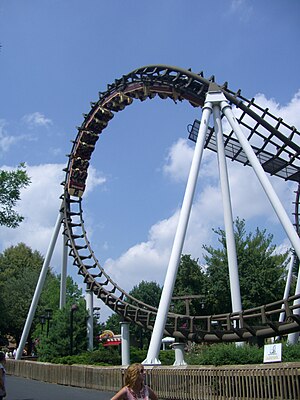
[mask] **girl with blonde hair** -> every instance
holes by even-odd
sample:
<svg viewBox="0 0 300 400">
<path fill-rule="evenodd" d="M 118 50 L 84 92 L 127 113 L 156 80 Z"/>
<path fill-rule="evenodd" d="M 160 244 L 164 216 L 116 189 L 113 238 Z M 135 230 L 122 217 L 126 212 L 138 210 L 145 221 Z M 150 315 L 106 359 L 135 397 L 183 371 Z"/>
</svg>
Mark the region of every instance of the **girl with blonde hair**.
<svg viewBox="0 0 300 400">
<path fill-rule="evenodd" d="M 158 400 L 157 396 L 153 390 L 148 386 L 144 384 L 145 376 L 145 372 L 144 368 L 142 364 L 135 363 L 135 364 L 130 365 L 127 369 L 125 373 L 125 386 L 114 396 L 113 396 L 111 400 Z"/>
</svg>

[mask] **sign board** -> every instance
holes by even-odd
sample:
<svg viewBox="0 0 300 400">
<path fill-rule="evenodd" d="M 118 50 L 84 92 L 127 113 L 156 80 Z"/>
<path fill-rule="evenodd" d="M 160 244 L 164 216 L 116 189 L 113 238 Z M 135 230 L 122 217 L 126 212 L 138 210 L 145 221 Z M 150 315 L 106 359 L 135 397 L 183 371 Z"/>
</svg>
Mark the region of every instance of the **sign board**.
<svg viewBox="0 0 300 400">
<path fill-rule="evenodd" d="M 269 344 L 264 346 L 264 358 L 263 362 L 265 363 L 276 362 L 281 362 L 282 358 L 282 343 L 277 343 L 279 344 Z"/>
</svg>

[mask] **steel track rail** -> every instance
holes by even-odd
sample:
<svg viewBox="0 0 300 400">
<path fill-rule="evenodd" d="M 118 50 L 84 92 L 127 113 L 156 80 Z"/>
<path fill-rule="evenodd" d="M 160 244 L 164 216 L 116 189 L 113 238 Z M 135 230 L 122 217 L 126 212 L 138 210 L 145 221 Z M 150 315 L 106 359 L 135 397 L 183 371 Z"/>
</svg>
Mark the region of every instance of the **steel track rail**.
<svg viewBox="0 0 300 400">
<path fill-rule="evenodd" d="M 117 112 L 122 110 L 136 99 L 143 101 L 157 96 L 163 99 L 171 99 L 175 102 L 187 100 L 193 107 L 202 107 L 211 82 L 214 82 L 214 76 L 206 79 L 202 73 L 196 74 L 188 70 L 162 65 L 152 65 L 137 69 L 108 85 L 106 91 L 99 93 L 99 100 L 91 105 L 90 113 L 84 115 L 84 120 L 73 143 L 65 173 L 63 203 L 62 209 L 63 213 L 64 234 L 70 255 L 84 281 L 97 297 L 125 320 L 152 331 L 158 310 L 132 297 L 115 282 L 110 277 L 101 266 L 92 249 L 84 226 L 82 202 L 90 160 L 99 136 Z M 294 301 L 297 297 L 293 297 L 239 313 L 209 316 L 194 316 L 169 313 L 164 333 L 180 340 L 193 340 L 198 342 L 241 341 L 255 336 L 268 337 L 285 334 L 300 330 L 300 318 L 296 315 Z M 225 83 L 219 86 L 230 103 L 236 108 L 239 122 L 242 126 L 265 171 L 284 179 L 299 182 L 299 159 L 300 149 L 298 145 L 299 133 L 296 129 L 270 113 L 268 109 L 262 109 L 252 98 L 250 101 L 241 95 L 241 91 L 232 92 Z M 230 129 L 225 135 L 225 149 L 227 157 L 247 165 L 248 161 Z M 214 128 L 210 127 L 206 140 L 206 148 L 216 151 Z M 281 312 L 285 312 L 285 321 L 281 323 L 277 322 Z"/>
</svg>

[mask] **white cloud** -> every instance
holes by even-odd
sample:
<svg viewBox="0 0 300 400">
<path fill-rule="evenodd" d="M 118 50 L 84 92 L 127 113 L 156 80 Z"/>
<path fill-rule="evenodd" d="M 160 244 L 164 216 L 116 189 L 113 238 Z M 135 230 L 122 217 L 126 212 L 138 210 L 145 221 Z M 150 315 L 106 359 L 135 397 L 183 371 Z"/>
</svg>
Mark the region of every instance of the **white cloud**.
<svg viewBox="0 0 300 400">
<path fill-rule="evenodd" d="M 18 143 L 22 141 L 30 141 L 37 140 L 32 136 L 27 134 L 17 135 L 9 135 L 6 128 L 7 124 L 5 120 L 1 119 L 0 120 L 0 153 L 7 153 L 11 148 L 13 146 Z"/>
<path fill-rule="evenodd" d="M 0 120 L 0 151 L 3 152 L 7 152 L 14 143 L 18 140 L 16 137 L 8 135 L 5 129 L 5 126 L 6 124 L 4 120 Z"/>
<path fill-rule="evenodd" d="M 46 127 L 50 125 L 52 125 L 52 123 L 51 119 L 45 117 L 42 113 L 38 112 L 33 112 L 35 113 L 28 114 L 24 116 L 23 116 L 22 120 L 31 128 L 38 127 Z"/>
<path fill-rule="evenodd" d="M 169 153 L 166 160 L 166 163 L 163 168 L 164 173 L 168 176 L 175 181 L 185 181 L 189 171 L 193 155 L 193 148 L 188 144 L 187 140 L 181 138 L 175 143 L 173 145 L 170 149 Z"/>
<path fill-rule="evenodd" d="M 106 181 L 106 177 L 104 177 L 102 173 L 100 173 L 94 168 L 90 166 L 88 171 L 88 175 L 86 183 L 85 195 L 87 195 L 92 192 L 95 188 L 96 187 L 105 183 Z"/>
</svg>

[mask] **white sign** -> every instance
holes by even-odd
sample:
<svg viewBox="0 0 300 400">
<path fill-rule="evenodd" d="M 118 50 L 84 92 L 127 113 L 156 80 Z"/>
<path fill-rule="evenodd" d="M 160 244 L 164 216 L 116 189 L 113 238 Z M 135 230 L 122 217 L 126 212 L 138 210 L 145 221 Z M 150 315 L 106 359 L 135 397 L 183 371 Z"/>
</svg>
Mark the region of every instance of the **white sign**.
<svg viewBox="0 0 300 400">
<path fill-rule="evenodd" d="M 279 344 L 273 344 L 265 345 L 264 348 L 264 358 L 263 362 L 265 363 L 272 362 L 281 362 L 282 356 L 282 343 L 277 343 Z"/>
</svg>

